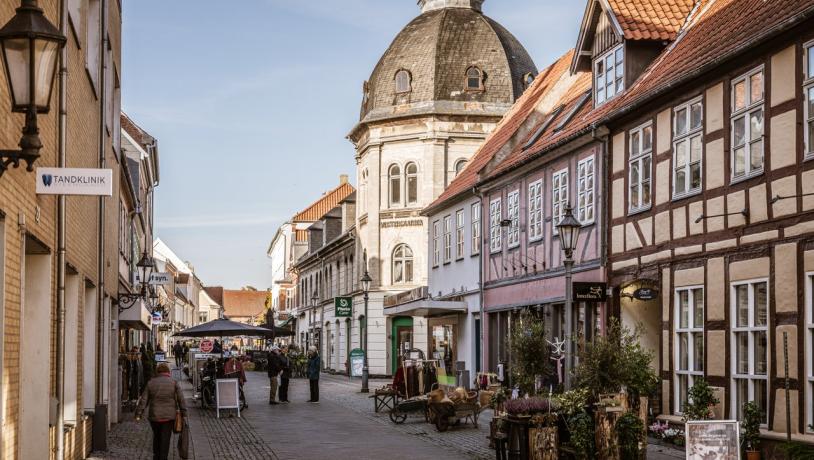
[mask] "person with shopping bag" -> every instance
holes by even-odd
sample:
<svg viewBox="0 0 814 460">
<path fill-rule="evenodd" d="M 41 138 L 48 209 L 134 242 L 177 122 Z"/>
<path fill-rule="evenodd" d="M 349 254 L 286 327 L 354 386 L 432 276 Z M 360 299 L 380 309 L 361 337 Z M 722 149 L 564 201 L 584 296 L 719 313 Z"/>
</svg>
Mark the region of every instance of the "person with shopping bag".
<svg viewBox="0 0 814 460">
<path fill-rule="evenodd" d="M 145 392 L 138 406 L 136 413 L 136 420 L 141 420 L 144 410 L 149 406 L 148 417 L 153 433 L 153 452 L 154 460 L 168 460 L 172 432 L 180 433 L 184 428 L 187 411 L 183 395 L 178 384 L 171 376 L 168 364 L 162 362 L 157 367 L 157 375 L 148 382 Z"/>
</svg>

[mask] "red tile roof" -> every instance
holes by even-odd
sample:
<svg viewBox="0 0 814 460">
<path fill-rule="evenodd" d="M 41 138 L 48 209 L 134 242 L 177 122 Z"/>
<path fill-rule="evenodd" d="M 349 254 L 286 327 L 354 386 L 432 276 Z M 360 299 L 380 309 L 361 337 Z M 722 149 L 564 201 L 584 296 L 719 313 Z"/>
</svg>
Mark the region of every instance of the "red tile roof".
<svg viewBox="0 0 814 460">
<path fill-rule="evenodd" d="M 696 2 L 695 0 L 607 0 L 609 5 L 627 40 L 674 40 Z"/>
<path fill-rule="evenodd" d="M 224 315 L 232 319 L 238 318 L 255 317 L 263 313 L 265 309 L 265 304 L 267 297 L 267 292 L 263 291 L 241 290 L 223 290 L 223 307 Z"/>
<path fill-rule="evenodd" d="M 318 200 L 312 204 L 307 208 L 294 216 L 293 222 L 313 222 L 320 219 L 339 204 L 343 200 L 353 193 L 355 190 L 353 186 L 346 182 L 343 182 L 336 188 L 326 193 Z"/>
<path fill-rule="evenodd" d="M 792 26 L 814 17 L 814 0 L 704 0 L 699 3 L 699 10 L 688 23 L 675 42 L 666 48 L 626 92 L 593 110 L 592 104 L 586 104 L 563 130 L 545 135 L 531 148 L 524 151 L 515 151 L 486 176 L 482 175 L 481 179 L 488 179 L 539 156 L 552 149 L 620 116 L 628 113 L 657 96 L 671 90 L 679 85 L 688 83 L 726 61 L 746 52 L 757 44 L 768 39 Z"/>
<path fill-rule="evenodd" d="M 147 151 L 149 145 L 153 144 L 155 140 L 152 136 L 135 123 L 125 112 L 120 112 L 120 118 L 121 126 L 133 140 L 137 142 L 141 148 Z"/>
<path fill-rule="evenodd" d="M 572 49 L 553 64 L 539 73 L 532 84 L 516 102 L 476 152 L 461 172 L 438 198 L 423 211 L 429 214 L 460 194 L 470 190 L 479 180 L 478 174 L 516 135 L 520 129 L 527 125 L 526 121 L 530 118 L 544 96 L 550 93 L 561 78 L 568 72 L 569 64 L 573 57 Z M 548 111 L 556 107 L 556 103 L 550 107 Z M 541 114 L 542 118 L 546 118 L 547 114 Z"/>
</svg>

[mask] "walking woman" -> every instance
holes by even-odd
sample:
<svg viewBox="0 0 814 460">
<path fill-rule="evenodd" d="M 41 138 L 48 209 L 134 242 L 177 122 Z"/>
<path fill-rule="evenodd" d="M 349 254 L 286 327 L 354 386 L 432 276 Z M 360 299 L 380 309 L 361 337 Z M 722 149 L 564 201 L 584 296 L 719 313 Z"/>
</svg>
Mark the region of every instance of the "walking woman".
<svg viewBox="0 0 814 460">
<path fill-rule="evenodd" d="M 319 403 L 319 389 L 320 363 L 320 358 L 316 347 L 311 346 L 308 351 L 309 360 L 308 363 L 308 371 L 307 371 L 310 387 L 310 400 L 307 402 L 315 403 Z"/>
<path fill-rule="evenodd" d="M 153 432 L 153 448 L 154 460 L 167 460 L 169 455 L 170 443 L 178 410 L 184 418 L 188 414 L 183 395 L 177 382 L 171 377 L 169 366 L 163 362 L 157 366 L 157 376 L 151 379 L 147 385 L 146 391 L 140 403 L 136 413 L 136 419 L 140 420 L 146 407 L 149 406 L 148 418 Z"/>
</svg>

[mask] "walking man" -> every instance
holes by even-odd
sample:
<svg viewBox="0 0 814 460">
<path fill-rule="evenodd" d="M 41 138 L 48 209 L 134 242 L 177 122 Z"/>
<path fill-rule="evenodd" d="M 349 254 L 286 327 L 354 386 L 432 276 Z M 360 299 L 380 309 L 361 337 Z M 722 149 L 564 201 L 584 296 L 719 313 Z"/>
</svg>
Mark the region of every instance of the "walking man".
<svg viewBox="0 0 814 460">
<path fill-rule="evenodd" d="M 182 359 L 183 353 L 183 348 L 181 345 L 180 341 L 177 341 L 174 345 L 172 349 L 173 354 L 175 361 L 176 368 L 181 368 Z"/>
<path fill-rule="evenodd" d="M 280 377 L 279 398 L 279 403 L 289 403 L 288 396 L 289 381 L 291 376 L 291 362 L 288 356 L 289 349 L 287 345 L 282 348 L 282 354 L 280 355 L 281 371 Z"/>
<path fill-rule="evenodd" d="M 278 380 L 278 376 L 282 369 L 282 364 L 280 354 L 280 349 L 275 344 L 271 349 L 268 360 L 268 375 L 270 384 L 269 403 L 270 405 L 274 405 L 278 404 L 277 400 Z"/>
<path fill-rule="evenodd" d="M 309 358 L 308 365 L 308 374 L 310 389 L 310 400 L 307 402 L 315 403 L 319 403 L 319 389 L 320 363 L 320 358 L 316 347 L 310 346 L 308 354 Z"/>
</svg>

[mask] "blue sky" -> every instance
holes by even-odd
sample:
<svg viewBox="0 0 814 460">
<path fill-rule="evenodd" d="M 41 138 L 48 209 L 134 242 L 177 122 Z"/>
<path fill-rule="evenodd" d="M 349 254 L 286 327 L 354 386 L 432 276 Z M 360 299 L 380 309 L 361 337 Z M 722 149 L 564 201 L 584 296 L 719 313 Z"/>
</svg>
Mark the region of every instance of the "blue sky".
<svg viewBox="0 0 814 460">
<path fill-rule="evenodd" d="M 135 0 L 123 2 L 123 109 L 159 141 L 161 180 L 156 199 L 156 232 L 182 259 L 190 261 L 205 284 L 236 288 L 249 284 L 263 290 L 270 285 L 270 267 L 265 251 L 278 225 L 337 184 L 340 173 L 354 178 L 354 150 L 345 137 L 358 119 L 362 84 L 396 34 L 419 12 L 415 0 Z M 486 0 L 483 11 L 517 36 L 541 69 L 574 45 L 584 7 L 583 0 Z"/>
</svg>

